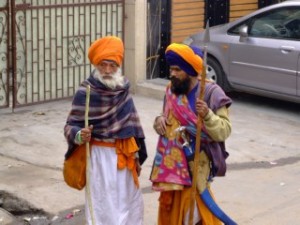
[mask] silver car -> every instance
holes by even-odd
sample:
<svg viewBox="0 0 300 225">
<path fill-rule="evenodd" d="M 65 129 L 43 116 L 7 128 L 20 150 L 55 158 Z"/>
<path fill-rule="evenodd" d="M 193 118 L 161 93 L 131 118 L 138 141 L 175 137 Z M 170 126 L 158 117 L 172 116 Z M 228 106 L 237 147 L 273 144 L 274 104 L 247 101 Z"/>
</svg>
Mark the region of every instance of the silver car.
<svg viewBox="0 0 300 225">
<path fill-rule="evenodd" d="M 273 5 L 256 11 L 235 21 L 210 28 L 210 42 L 206 44 L 208 53 L 207 68 L 207 77 L 216 81 L 225 91 L 236 90 L 279 99 L 300 103 L 300 1 L 288 1 Z M 187 38 L 184 43 L 197 46 L 203 48 L 204 32 L 200 32 Z"/>
</svg>

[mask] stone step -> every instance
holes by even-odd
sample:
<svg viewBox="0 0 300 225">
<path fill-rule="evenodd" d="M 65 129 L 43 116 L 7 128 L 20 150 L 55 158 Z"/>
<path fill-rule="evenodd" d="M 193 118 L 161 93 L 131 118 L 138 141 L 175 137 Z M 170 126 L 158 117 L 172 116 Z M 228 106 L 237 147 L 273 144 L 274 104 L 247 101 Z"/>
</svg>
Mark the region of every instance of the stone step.
<svg viewBox="0 0 300 225">
<path fill-rule="evenodd" d="M 137 92 L 134 94 L 139 94 L 144 96 L 153 98 L 161 100 L 163 100 L 165 92 L 166 87 L 167 85 L 170 81 L 165 79 L 157 78 L 156 79 L 148 80 L 141 82 L 137 83 L 135 92 Z"/>
</svg>

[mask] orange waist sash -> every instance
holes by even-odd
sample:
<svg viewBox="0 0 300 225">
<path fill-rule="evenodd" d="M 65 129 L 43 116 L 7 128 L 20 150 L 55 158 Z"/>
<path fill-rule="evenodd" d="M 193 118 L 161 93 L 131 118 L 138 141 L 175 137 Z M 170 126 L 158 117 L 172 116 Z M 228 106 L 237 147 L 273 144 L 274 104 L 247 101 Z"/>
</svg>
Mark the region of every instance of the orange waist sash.
<svg viewBox="0 0 300 225">
<path fill-rule="evenodd" d="M 91 142 L 92 146 L 93 145 L 108 147 L 114 147 L 116 148 L 117 160 L 117 168 L 121 170 L 127 167 L 132 173 L 134 181 L 136 186 L 139 187 L 138 177 L 136 167 L 135 154 L 139 149 L 133 136 L 129 138 L 123 139 L 118 139 L 117 138 L 115 142 L 107 142 L 93 139 Z"/>
</svg>

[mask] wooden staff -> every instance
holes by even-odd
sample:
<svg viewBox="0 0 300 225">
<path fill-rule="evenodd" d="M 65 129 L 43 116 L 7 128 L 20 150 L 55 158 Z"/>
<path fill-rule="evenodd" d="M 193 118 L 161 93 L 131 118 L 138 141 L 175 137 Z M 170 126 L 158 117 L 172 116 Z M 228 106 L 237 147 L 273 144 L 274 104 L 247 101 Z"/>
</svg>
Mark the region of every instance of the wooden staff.
<svg viewBox="0 0 300 225">
<path fill-rule="evenodd" d="M 86 192 L 88 199 L 88 203 L 92 224 L 95 225 L 95 222 L 93 208 L 91 195 L 90 190 L 90 177 L 89 173 L 90 163 L 90 147 L 89 142 L 86 142 Z M 85 117 L 85 128 L 88 128 L 89 126 L 88 121 L 89 113 L 90 95 L 90 85 L 87 85 L 86 90 L 86 98 Z"/>
<path fill-rule="evenodd" d="M 192 182 L 191 193 L 190 202 L 189 221 L 189 225 L 193 225 L 193 219 L 195 207 L 195 203 L 196 195 L 198 194 L 196 186 L 197 182 L 197 176 L 199 169 L 200 150 L 201 142 L 201 130 L 203 122 L 203 118 L 198 114 L 197 125 L 196 140 L 195 153 L 193 166 L 192 175 Z M 201 80 L 199 98 L 200 100 L 204 100 L 205 88 L 206 73 L 207 61 L 207 48 L 205 44 L 204 49 L 204 57 L 203 61 L 204 61 L 202 69 Z M 204 38 L 205 43 L 209 41 L 209 25 L 207 21 L 207 23 Z"/>
</svg>

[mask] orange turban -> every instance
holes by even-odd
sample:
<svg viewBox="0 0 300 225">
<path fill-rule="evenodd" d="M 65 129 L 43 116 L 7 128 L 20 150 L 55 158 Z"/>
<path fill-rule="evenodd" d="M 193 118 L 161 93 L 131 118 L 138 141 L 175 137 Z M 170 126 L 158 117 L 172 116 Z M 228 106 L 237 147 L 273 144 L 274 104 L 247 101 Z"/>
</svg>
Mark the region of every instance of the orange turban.
<svg viewBox="0 0 300 225">
<path fill-rule="evenodd" d="M 97 65 L 103 60 L 111 60 L 115 62 L 120 66 L 121 66 L 123 58 L 124 50 L 124 48 L 123 43 L 121 39 L 115 36 L 107 36 L 102 38 L 101 38 L 93 42 L 88 51 L 88 57 L 90 61 L 93 65 Z"/>
</svg>

